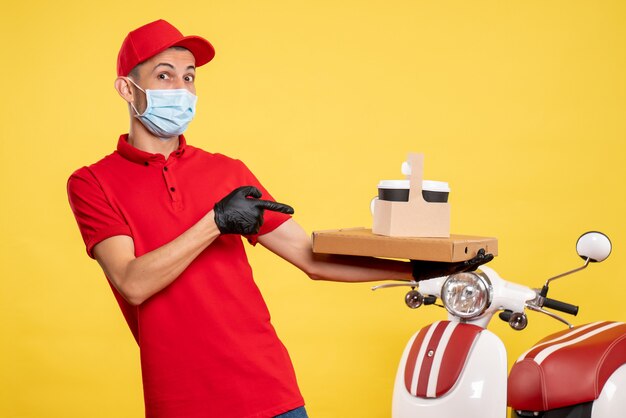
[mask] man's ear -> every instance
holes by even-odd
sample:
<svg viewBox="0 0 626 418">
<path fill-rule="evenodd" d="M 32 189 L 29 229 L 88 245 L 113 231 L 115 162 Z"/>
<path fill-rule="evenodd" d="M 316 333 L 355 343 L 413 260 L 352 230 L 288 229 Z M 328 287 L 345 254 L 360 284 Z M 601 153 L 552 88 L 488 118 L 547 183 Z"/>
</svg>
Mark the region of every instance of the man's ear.
<svg viewBox="0 0 626 418">
<path fill-rule="evenodd" d="M 126 77 L 119 77 L 114 81 L 114 86 L 119 95 L 127 102 L 132 103 L 134 98 L 133 91 L 131 87 L 130 83 Z"/>
</svg>

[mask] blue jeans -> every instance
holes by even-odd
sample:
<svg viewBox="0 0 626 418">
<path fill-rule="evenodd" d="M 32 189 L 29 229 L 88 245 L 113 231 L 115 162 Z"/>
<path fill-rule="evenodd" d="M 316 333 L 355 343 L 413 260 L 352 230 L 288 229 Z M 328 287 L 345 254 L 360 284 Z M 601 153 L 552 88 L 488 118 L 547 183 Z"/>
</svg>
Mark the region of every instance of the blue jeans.
<svg viewBox="0 0 626 418">
<path fill-rule="evenodd" d="M 292 410 L 280 415 L 279 415 L 274 418 L 308 418 L 304 405 L 302 407 Z"/>
</svg>

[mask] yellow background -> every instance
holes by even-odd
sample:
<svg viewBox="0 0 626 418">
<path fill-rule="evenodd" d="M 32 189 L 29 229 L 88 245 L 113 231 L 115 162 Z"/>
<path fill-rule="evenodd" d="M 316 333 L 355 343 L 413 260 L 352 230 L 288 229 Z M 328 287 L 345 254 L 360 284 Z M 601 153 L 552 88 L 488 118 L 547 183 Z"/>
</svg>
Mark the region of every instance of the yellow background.
<svg viewBox="0 0 626 418">
<path fill-rule="evenodd" d="M 243 159 L 277 198 L 296 207 L 296 219 L 307 231 L 372 224 L 368 206 L 379 179 L 401 178 L 399 168 L 408 151 L 425 152 L 425 177 L 451 183 L 452 232 L 499 237 L 499 257 L 491 264 L 503 277 L 538 287 L 549 276 L 580 265 L 573 247 L 580 232 L 599 229 L 610 235 L 615 249 L 608 261 L 553 285 L 551 296 L 582 305 L 575 324 L 604 319 L 626 320 L 625 214 L 626 4 L 622 1 L 466 0 L 452 1 L 170 1 L 71 2 L 28 1 L 4 3 L 0 17 L 2 41 L 1 149 L 0 346 L 0 417 L 141 417 L 143 408 L 138 351 L 98 265 L 87 257 L 66 199 L 65 182 L 72 171 L 111 152 L 128 125 L 126 107 L 113 88 L 117 51 L 127 31 L 158 18 L 166 18 L 184 32 L 208 37 L 217 50 L 216 60 L 198 71 L 198 115 L 187 133 L 190 144 Z M 445 315 L 435 307 L 411 311 L 403 305 L 403 289 L 372 293 L 367 286 L 309 281 L 301 272 L 259 247 L 249 251 L 259 285 L 270 307 L 275 326 L 291 353 L 311 417 L 389 417 L 392 384 L 399 355 L 412 332 Z M 533 342 L 563 326 L 548 318 L 531 312 L 529 329 L 517 334 L 496 318 L 489 327 L 505 340 L 512 360 Z"/>
</svg>

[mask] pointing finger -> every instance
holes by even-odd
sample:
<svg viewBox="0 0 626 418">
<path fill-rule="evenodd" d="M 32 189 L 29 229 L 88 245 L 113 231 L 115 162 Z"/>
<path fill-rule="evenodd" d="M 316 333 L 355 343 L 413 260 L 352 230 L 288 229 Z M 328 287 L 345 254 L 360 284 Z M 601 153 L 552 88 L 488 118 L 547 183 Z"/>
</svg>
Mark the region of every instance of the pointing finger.
<svg viewBox="0 0 626 418">
<path fill-rule="evenodd" d="M 287 214 L 293 214 L 294 210 L 291 206 L 284 204 L 276 202 L 264 200 L 259 200 L 256 206 L 264 209 Z"/>
</svg>

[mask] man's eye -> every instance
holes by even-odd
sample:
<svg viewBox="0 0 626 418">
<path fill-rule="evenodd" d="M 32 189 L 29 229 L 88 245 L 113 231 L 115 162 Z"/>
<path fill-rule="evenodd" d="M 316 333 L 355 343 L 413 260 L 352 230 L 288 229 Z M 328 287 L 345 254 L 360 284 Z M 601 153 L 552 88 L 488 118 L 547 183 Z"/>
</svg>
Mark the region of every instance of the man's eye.
<svg viewBox="0 0 626 418">
<path fill-rule="evenodd" d="M 194 80 L 194 76 L 190 75 L 188 75 L 184 77 L 184 80 L 187 82 L 193 82 Z"/>
<path fill-rule="evenodd" d="M 162 73 L 158 75 L 158 78 L 162 80 L 166 80 L 170 78 L 169 77 L 168 74 L 164 73 Z"/>
</svg>

